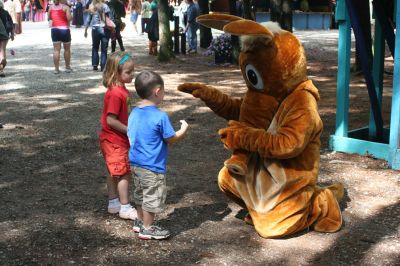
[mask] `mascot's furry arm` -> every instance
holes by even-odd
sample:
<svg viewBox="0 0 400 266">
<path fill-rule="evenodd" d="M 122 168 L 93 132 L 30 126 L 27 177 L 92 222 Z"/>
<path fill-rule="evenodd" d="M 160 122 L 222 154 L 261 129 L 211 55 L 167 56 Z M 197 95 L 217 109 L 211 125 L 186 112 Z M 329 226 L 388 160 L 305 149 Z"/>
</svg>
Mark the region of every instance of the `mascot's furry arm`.
<svg viewBox="0 0 400 266">
<path fill-rule="evenodd" d="M 229 121 L 229 127 L 219 130 L 219 133 L 226 148 L 234 150 L 241 149 L 251 152 L 256 152 L 265 158 L 272 158 L 281 159 L 292 158 L 298 156 L 316 135 L 321 133 L 322 126 L 318 125 L 319 117 L 315 110 L 316 101 L 313 95 L 303 90 L 294 92 L 287 100 L 283 102 L 280 109 L 281 111 L 277 113 L 268 130 L 260 129 L 249 126 L 245 123 L 234 121 Z"/>
<path fill-rule="evenodd" d="M 240 112 L 240 107 L 242 103 L 242 99 L 235 99 L 219 91 L 213 87 L 209 86 L 199 83 L 185 83 L 178 86 L 179 91 L 191 94 L 195 97 L 200 99 L 214 112 L 218 115 L 227 120 L 238 120 Z"/>
</svg>

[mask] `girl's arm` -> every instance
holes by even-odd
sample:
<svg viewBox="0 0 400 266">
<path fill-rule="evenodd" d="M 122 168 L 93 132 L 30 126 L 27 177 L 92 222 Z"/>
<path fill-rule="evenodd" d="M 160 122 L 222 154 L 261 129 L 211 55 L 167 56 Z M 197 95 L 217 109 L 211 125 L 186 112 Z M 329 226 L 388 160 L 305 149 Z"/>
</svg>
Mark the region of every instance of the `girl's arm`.
<svg viewBox="0 0 400 266">
<path fill-rule="evenodd" d="M 122 133 L 126 134 L 127 132 L 127 126 L 122 123 L 118 120 L 116 115 L 112 114 L 108 114 L 106 119 L 107 125 L 116 130 Z"/>
</svg>

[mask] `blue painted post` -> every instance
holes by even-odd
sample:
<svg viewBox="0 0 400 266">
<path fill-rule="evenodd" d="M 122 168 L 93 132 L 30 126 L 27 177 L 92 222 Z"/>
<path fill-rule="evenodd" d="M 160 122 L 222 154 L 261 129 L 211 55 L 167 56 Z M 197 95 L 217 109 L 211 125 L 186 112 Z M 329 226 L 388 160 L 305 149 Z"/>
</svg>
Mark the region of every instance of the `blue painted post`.
<svg viewBox="0 0 400 266">
<path fill-rule="evenodd" d="M 394 70 L 393 77 L 394 77 L 393 81 L 392 104 L 391 114 L 389 146 L 390 148 L 389 163 L 393 169 L 400 169 L 400 142 L 399 144 L 400 135 L 399 137 L 400 131 L 400 34 L 397 32 L 395 42 Z M 400 7 L 399 0 L 396 0 L 396 21 L 400 21 Z"/>
<path fill-rule="evenodd" d="M 350 67 L 351 49 L 351 25 L 348 13 L 347 12 L 345 2 L 344 0 L 338 0 L 336 8 L 336 19 L 338 23 L 339 31 L 338 56 L 338 67 L 337 84 L 336 107 L 337 108 L 336 115 L 336 128 L 335 135 L 342 137 L 348 137 L 348 122 L 349 100 Z"/>
</svg>

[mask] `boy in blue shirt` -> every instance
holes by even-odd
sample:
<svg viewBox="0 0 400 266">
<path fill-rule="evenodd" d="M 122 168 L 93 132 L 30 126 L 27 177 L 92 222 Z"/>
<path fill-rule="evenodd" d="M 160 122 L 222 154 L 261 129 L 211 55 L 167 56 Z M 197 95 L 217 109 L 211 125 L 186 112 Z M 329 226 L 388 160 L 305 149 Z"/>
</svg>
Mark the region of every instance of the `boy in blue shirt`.
<svg viewBox="0 0 400 266">
<path fill-rule="evenodd" d="M 166 192 L 166 166 L 168 151 L 168 144 L 172 144 L 180 140 L 185 136 L 188 129 L 188 125 L 185 120 L 181 120 L 181 129 L 175 132 L 166 113 L 159 110 L 158 107 L 162 102 L 164 97 L 164 82 L 161 76 L 154 72 L 150 71 L 143 71 L 135 78 L 135 87 L 138 95 L 142 99 L 129 115 L 127 133 L 130 143 L 129 160 L 132 167 L 132 174 L 134 181 L 134 191 L 133 195 L 137 210 L 138 219 L 134 221 L 133 230 L 138 233 L 139 239 L 164 239 L 170 236 L 169 231 L 153 225 L 155 214 L 163 211 L 165 207 Z"/>
</svg>

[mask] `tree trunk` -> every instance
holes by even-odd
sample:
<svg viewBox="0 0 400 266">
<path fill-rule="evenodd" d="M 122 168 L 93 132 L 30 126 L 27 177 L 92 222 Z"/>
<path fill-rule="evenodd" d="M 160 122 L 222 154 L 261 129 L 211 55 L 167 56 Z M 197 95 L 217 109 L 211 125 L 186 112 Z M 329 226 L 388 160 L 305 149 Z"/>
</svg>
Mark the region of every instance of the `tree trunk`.
<svg viewBox="0 0 400 266">
<path fill-rule="evenodd" d="M 169 18 L 168 0 L 158 0 L 158 12 L 160 35 L 160 50 L 158 56 L 158 60 L 162 62 L 167 62 L 171 59 L 175 57 L 173 53 L 173 49 L 172 34 L 170 29 Z"/>
<path fill-rule="evenodd" d="M 203 48 L 208 48 L 210 45 L 212 38 L 212 33 L 211 28 L 203 27 L 205 26 L 200 25 L 200 47 Z M 198 2 L 200 10 L 200 15 L 207 14 L 209 14 L 209 1 L 207 0 L 198 0 Z"/>
<path fill-rule="evenodd" d="M 372 43 L 371 30 L 370 13 L 370 9 L 369 0 L 361 0 L 357 1 L 354 1 L 353 3 L 358 15 L 358 17 L 364 38 L 365 43 L 367 52 L 368 54 L 368 61 L 371 66 L 372 62 L 372 57 L 373 59 L 372 50 Z M 359 55 L 359 52 L 356 45 L 356 53 L 355 64 L 352 68 L 352 72 L 356 72 L 361 71 L 361 63 Z"/>
</svg>

